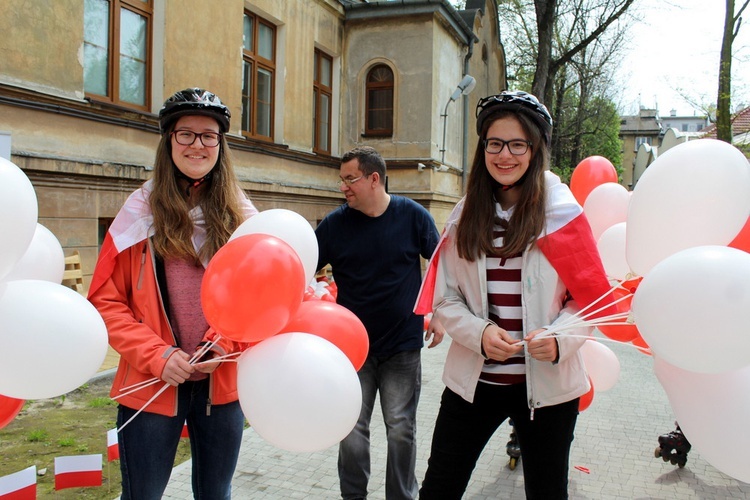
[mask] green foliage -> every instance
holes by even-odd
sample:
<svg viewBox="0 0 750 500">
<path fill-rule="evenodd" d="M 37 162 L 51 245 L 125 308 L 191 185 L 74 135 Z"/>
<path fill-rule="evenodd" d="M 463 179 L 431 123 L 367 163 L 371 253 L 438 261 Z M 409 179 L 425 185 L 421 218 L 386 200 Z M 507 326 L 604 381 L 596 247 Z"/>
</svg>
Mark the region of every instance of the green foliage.
<svg viewBox="0 0 750 500">
<path fill-rule="evenodd" d="M 87 402 L 87 406 L 93 408 L 100 408 L 108 406 L 116 406 L 117 402 L 108 397 L 95 397 Z"/>
<path fill-rule="evenodd" d="M 28 442 L 46 442 L 49 438 L 49 434 L 47 430 L 43 429 L 34 429 L 28 433 L 27 438 Z"/>
<path fill-rule="evenodd" d="M 61 447 L 71 447 L 76 445 L 76 439 L 72 437 L 67 436 L 61 438 L 57 440 L 57 445 Z"/>
</svg>

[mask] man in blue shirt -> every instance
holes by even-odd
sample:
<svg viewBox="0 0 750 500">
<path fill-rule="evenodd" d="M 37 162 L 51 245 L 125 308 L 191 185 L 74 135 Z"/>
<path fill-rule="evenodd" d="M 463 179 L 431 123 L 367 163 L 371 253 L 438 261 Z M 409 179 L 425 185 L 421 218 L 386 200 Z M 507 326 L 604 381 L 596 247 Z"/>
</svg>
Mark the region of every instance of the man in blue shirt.
<svg viewBox="0 0 750 500">
<path fill-rule="evenodd" d="M 319 251 L 318 270 L 330 263 L 338 291 L 337 302 L 355 313 L 367 329 L 370 344 L 367 360 L 359 371 L 363 400 L 359 420 L 350 434 L 340 443 L 338 465 L 342 496 L 345 500 L 366 498 L 370 467 L 369 425 L 378 389 L 387 433 L 388 449 L 386 476 L 386 496 L 388 500 L 417 498 L 418 485 L 415 475 L 416 451 L 416 412 L 421 386 L 421 365 L 420 350 L 423 345 L 424 317 L 412 313 L 421 282 L 421 257 L 428 259 L 436 247 L 439 235 L 432 217 L 425 208 L 408 198 L 388 194 L 386 190 L 386 165 L 379 153 L 371 147 L 360 147 L 344 154 L 340 168 L 340 188 L 346 197 L 346 203 L 328 214 L 316 229 Z M 424 337 L 433 347 L 442 341 L 444 330 L 438 324 L 431 324 Z"/>
</svg>

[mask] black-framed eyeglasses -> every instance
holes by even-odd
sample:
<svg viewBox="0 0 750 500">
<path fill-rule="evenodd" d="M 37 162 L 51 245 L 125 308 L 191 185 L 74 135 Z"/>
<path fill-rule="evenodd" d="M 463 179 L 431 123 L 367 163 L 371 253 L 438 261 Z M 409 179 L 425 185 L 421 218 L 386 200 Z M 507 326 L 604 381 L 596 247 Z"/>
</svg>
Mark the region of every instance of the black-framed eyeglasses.
<svg viewBox="0 0 750 500">
<path fill-rule="evenodd" d="M 178 130 L 171 133 L 178 144 L 188 146 L 193 145 L 197 137 L 203 146 L 208 147 L 215 147 L 219 145 L 222 136 L 220 133 L 212 132 L 197 133 L 187 130 Z"/>
<path fill-rule="evenodd" d="M 494 138 L 489 138 L 484 141 L 484 148 L 487 153 L 492 154 L 500 154 L 507 144 L 509 152 L 513 155 L 522 155 L 527 152 L 532 143 L 523 139 L 513 139 L 506 141 Z"/>
</svg>

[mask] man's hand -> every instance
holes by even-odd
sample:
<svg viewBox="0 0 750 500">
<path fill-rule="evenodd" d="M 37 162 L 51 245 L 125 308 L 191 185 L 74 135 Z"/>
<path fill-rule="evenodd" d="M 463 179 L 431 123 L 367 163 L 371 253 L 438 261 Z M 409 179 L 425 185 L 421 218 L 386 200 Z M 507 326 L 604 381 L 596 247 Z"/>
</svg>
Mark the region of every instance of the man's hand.
<svg viewBox="0 0 750 500">
<path fill-rule="evenodd" d="M 446 332 L 446 331 L 442 324 L 438 320 L 433 317 L 430 320 L 427 330 L 426 329 L 424 340 L 428 341 L 432 339 L 431 343 L 426 347 L 432 348 L 440 344 L 442 341 Z"/>
</svg>

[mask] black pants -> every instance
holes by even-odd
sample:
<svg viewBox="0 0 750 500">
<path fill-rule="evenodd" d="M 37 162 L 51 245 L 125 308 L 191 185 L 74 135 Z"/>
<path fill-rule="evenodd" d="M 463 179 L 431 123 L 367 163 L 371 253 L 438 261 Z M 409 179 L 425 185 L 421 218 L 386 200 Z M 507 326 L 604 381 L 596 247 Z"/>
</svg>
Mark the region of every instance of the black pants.
<svg viewBox="0 0 750 500">
<path fill-rule="evenodd" d="M 479 382 L 473 403 L 469 403 L 449 389 L 445 389 L 435 427 L 427 472 L 420 491 L 420 499 L 459 500 L 464 493 L 479 456 L 490 438 L 500 425 L 509 417 L 513 420 L 521 449 L 526 497 L 530 499 L 567 499 L 569 454 L 578 412 L 578 398 L 558 405 L 535 409 L 533 422 L 526 400 L 526 385 L 498 386 Z"/>
</svg>

